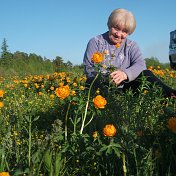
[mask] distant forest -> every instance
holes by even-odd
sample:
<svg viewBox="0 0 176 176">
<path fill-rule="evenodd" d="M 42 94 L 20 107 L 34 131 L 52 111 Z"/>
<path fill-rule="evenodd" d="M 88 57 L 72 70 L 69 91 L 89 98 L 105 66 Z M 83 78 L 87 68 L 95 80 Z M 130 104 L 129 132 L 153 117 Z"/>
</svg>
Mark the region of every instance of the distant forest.
<svg viewBox="0 0 176 176">
<path fill-rule="evenodd" d="M 13 53 L 11 53 L 8 49 L 7 40 L 4 38 L 2 43 L 0 59 L 0 76 L 9 75 L 18 75 L 37 74 L 43 74 L 57 72 L 64 71 L 76 68 L 81 69 L 82 69 L 82 65 L 73 65 L 70 61 L 64 62 L 62 57 L 58 56 L 53 60 L 49 59 L 45 57 L 44 58 L 34 53 L 27 54 L 27 53 L 21 51 L 17 51 Z"/>
<path fill-rule="evenodd" d="M 11 53 L 8 49 L 7 39 L 6 41 L 5 37 L 2 42 L 0 58 L 0 76 L 18 75 L 22 75 L 22 76 L 30 74 L 46 74 L 55 72 L 66 71 L 71 71 L 71 70 L 79 72 L 83 72 L 83 65 L 73 65 L 70 61 L 64 62 L 62 57 L 58 56 L 53 60 L 51 60 L 45 57 L 44 58 L 34 53 L 27 54 L 27 53 L 21 51 L 17 51 L 13 53 Z M 169 63 L 160 63 L 158 59 L 156 57 L 153 57 L 149 58 L 145 58 L 146 63 L 148 67 L 151 66 L 156 67 L 161 66 L 159 67 L 163 69 L 166 68 L 170 68 L 170 67 Z"/>
</svg>

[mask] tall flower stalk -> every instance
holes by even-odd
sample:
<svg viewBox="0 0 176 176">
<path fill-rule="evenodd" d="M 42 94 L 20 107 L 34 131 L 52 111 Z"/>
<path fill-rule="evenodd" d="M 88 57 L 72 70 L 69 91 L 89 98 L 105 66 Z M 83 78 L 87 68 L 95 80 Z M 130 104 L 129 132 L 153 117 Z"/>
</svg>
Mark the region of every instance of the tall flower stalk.
<svg viewBox="0 0 176 176">
<path fill-rule="evenodd" d="M 83 132 L 84 126 L 85 128 L 85 123 L 87 115 L 87 112 L 90 100 L 90 95 L 92 87 L 97 78 L 99 74 L 99 71 L 96 75 L 89 88 L 87 100 L 85 109 L 84 114 L 84 115 L 81 127 L 80 132 L 81 135 Z"/>
</svg>

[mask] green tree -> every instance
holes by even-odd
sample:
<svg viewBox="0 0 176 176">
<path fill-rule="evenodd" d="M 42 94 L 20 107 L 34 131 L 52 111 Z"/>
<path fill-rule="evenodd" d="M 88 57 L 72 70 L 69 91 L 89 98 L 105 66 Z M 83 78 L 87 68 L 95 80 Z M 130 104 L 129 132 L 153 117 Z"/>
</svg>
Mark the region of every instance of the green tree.
<svg viewBox="0 0 176 176">
<path fill-rule="evenodd" d="M 11 59 L 13 55 L 12 56 L 12 52 L 11 54 L 8 50 L 7 40 L 4 38 L 3 40 L 1 49 L 2 49 L 1 55 L 1 59 Z"/>
<path fill-rule="evenodd" d="M 60 70 L 64 65 L 62 57 L 58 56 L 57 55 L 55 60 L 53 60 L 54 68 L 55 66 L 55 71 L 58 71 L 56 72 L 60 71 Z"/>
</svg>

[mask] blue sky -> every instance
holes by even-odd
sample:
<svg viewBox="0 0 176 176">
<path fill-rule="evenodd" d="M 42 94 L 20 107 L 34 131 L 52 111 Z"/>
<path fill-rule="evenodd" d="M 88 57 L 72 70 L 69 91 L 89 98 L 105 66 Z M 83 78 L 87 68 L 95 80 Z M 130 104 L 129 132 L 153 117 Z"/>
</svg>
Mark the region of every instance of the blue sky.
<svg viewBox="0 0 176 176">
<path fill-rule="evenodd" d="M 27 53 L 34 53 L 52 60 L 57 56 L 63 57 L 64 62 L 70 61 L 74 64 L 81 64 L 86 46 L 89 39 L 108 30 L 107 25 L 107 19 L 113 9 L 120 8 L 125 8 L 133 12 L 136 18 L 137 26 L 135 31 L 129 38 L 136 41 L 140 47 L 144 57 L 154 57 L 158 58 L 160 62 L 168 62 L 169 43 L 170 31 L 176 30 L 176 15 L 175 10 L 176 4 L 176 0 L 116 0 L 5 0 L 1 0 L 0 4 L 1 8 L 0 13 L 0 45 L 2 44 L 3 38 L 6 38 L 9 49 L 10 52 L 21 51 Z"/>
</svg>

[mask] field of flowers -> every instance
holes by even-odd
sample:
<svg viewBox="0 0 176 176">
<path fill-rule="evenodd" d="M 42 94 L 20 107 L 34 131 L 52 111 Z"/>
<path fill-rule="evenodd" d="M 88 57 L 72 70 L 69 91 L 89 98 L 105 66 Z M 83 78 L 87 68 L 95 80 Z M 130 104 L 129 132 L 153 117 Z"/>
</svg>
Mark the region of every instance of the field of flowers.
<svg viewBox="0 0 176 176">
<path fill-rule="evenodd" d="M 105 90 L 94 88 L 94 80 L 88 89 L 85 84 L 86 77 L 75 73 L 65 72 L 60 72 L 49 75 L 30 75 L 24 78 L 17 77 L 9 78 L 0 77 L 0 176 L 16 176 L 20 175 L 33 176 L 125 176 L 156 176 L 171 176 L 175 175 L 176 157 L 176 101 L 173 99 L 164 98 L 159 88 L 148 89 L 148 83 L 144 80 L 139 90 L 139 94 L 134 94 L 130 89 L 125 93 L 118 91 L 115 85 L 110 86 Z M 149 68 L 151 70 L 166 83 L 176 89 L 176 72 L 168 69 L 163 70 L 158 67 L 157 69 Z"/>
</svg>

